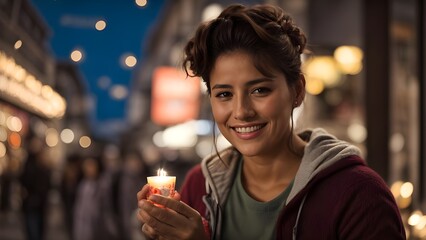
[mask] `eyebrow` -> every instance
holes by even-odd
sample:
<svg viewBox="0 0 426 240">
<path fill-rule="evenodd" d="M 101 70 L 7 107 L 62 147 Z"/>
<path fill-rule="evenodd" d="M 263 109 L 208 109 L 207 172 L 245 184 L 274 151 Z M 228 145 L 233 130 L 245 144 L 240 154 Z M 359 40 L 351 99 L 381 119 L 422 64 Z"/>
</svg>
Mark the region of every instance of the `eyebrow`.
<svg viewBox="0 0 426 240">
<path fill-rule="evenodd" d="M 255 79 L 250 81 L 246 83 L 245 84 L 246 87 L 255 85 L 259 83 L 266 82 L 272 82 L 273 80 L 274 79 L 266 78 L 258 78 L 260 79 Z M 232 86 L 228 84 L 217 84 L 212 87 L 212 91 L 214 89 L 231 88 L 232 88 Z"/>
</svg>

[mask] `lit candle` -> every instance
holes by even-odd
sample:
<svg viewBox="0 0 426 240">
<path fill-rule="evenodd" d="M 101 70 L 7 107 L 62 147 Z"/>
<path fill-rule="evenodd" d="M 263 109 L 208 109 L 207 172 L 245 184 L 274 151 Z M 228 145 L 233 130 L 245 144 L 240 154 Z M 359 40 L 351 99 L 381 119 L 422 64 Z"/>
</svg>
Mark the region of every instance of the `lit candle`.
<svg viewBox="0 0 426 240">
<path fill-rule="evenodd" d="M 168 197 L 172 197 L 174 195 L 176 178 L 175 176 L 167 176 L 167 172 L 161 168 L 157 170 L 157 176 L 153 176 L 147 177 L 147 180 L 150 187 L 150 194 L 157 194 Z"/>
</svg>

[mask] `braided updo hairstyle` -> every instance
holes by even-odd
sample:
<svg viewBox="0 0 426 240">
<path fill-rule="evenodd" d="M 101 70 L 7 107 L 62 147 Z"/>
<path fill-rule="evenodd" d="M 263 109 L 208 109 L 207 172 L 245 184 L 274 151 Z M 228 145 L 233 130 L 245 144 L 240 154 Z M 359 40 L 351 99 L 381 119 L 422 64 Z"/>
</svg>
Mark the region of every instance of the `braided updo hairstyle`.
<svg viewBox="0 0 426 240">
<path fill-rule="evenodd" d="M 216 19 L 201 24 L 196 31 L 195 35 L 187 44 L 184 49 L 185 53 L 185 57 L 182 65 L 188 76 L 197 76 L 202 78 L 206 85 L 208 93 L 211 94 L 210 83 L 210 74 L 218 56 L 237 50 L 243 51 L 247 53 L 251 56 L 255 66 L 262 74 L 268 77 L 272 77 L 272 70 L 278 70 L 282 72 L 287 79 L 287 83 L 291 86 L 300 79 L 301 71 L 301 55 L 305 48 L 306 42 L 306 38 L 304 34 L 293 22 L 292 18 L 279 7 L 271 5 L 256 5 L 249 7 L 238 4 L 228 6 Z"/>
</svg>

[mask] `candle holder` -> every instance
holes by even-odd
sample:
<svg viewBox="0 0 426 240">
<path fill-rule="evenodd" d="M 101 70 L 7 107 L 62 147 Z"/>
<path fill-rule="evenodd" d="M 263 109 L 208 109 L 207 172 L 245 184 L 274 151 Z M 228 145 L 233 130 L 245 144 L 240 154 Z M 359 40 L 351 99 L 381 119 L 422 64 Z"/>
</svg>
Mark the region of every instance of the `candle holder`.
<svg viewBox="0 0 426 240">
<path fill-rule="evenodd" d="M 175 192 L 175 188 L 176 178 L 175 176 L 167 176 L 167 172 L 160 168 L 157 172 L 157 176 L 151 176 L 147 177 L 147 181 L 150 187 L 150 194 L 158 194 L 167 197 L 173 197 Z"/>
</svg>

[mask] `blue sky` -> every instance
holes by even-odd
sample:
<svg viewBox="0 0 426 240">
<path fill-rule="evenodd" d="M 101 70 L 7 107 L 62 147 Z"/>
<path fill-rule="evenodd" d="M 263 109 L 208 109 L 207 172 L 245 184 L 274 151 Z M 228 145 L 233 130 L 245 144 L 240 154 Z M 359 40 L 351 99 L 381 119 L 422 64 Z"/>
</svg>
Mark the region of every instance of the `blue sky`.
<svg viewBox="0 0 426 240">
<path fill-rule="evenodd" d="M 122 67 L 119 60 L 123 54 L 132 54 L 138 59 L 138 63 L 142 63 L 145 43 L 154 28 L 157 21 L 161 16 L 161 10 L 165 7 L 166 0 L 150 0 L 145 7 L 138 7 L 133 0 L 32 0 L 33 4 L 41 14 L 52 33 L 49 42 L 53 55 L 58 59 L 69 59 L 70 53 L 75 49 L 81 49 L 84 54 L 84 60 L 78 63 L 87 88 L 94 100 L 94 111 L 90 113 L 92 126 L 102 126 L 102 123 L 111 121 L 119 122 L 123 121 L 126 113 L 127 98 L 117 100 L 110 97 L 109 88 L 117 84 L 129 87 L 131 83 L 133 75 L 132 69 Z M 104 20 L 107 24 L 106 28 L 102 31 L 95 30 L 94 25 L 97 20 Z M 102 87 L 98 84 L 101 77 L 110 79 L 110 83 Z"/>
</svg>

